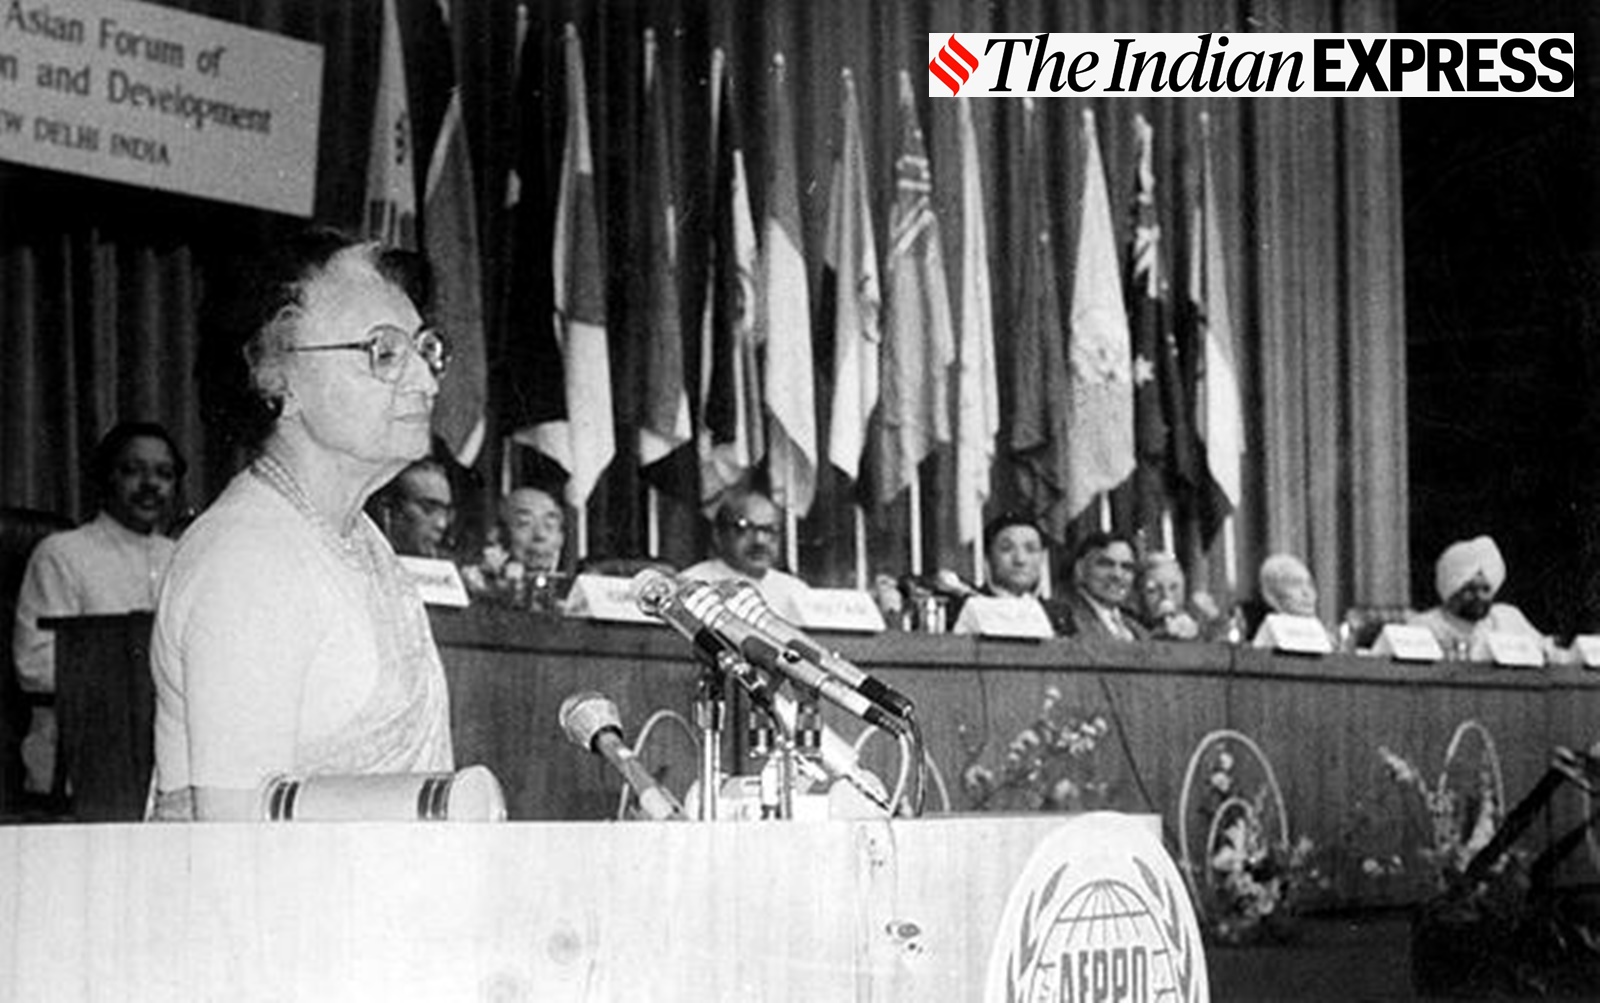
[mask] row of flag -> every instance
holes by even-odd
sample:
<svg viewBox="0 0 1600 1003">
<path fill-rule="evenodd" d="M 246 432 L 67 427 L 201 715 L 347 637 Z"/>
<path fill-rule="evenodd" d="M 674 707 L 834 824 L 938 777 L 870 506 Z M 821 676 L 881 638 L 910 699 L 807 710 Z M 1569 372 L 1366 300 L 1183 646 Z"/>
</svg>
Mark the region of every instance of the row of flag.
<svg viewBox="0 0 1600 1003">
<path fill-rule="evenodd" d="M 1124 483 L 1139 486 L 1141 526 L 1178 512 L 1194 519 L 1207 542 L 1238 500 L 1243 433 L 1206 128 L 1200 190 L 1193 206 L 1187 281 L 1177 308 L 1170 307 L 1155 204 L 1150 128 L 1141 118 L 1133 235 L 1120 252 L 1093 113 L 1083 112 L 1084 183 L 1069 315 L 1063 325 L 1056 281 L 1059 270 L 1045 200 L 1047 169 L 1038 111 L 1024 102 L 1026 217 L 1034 228 L 1023 258 L 1008 427 L 1002 430 L 980 155 L 969 105 L 959 102 L 960 262 L 956 300 L 949 293 L 930 165 L 908 72 L 900 73 L 894 195 L 880 267 L 855 81 L 846 69 L 828 197 L 821 304 L 834 343 L 826 457 L 819 456 L 810 292 L 802 236 L 792 103 L 783 55 L 773 57 L 771 111 L 765 118 L 765 204 L 758 224 L 752 208 L 732 74 L 722 49 L 714 52 L 710 76 L 712 201 L 698 359 L 688 359 L 679 301 L 679 221 L 657 39 L 647 30 L 644 48 L 645 131 L 637 197 L 648 212 L 639 249 L 645 383 L 632 446 L 646 482 L 711 508 L 725 491 L 760 474 L 790 519 L 805 517 L 816 498 L 819 466 L 826 461 L 853 484 L 862 507 L 885 505 L 910 492 L 916 569 L 918 465 L 942 445 L 954 448 L 960 540 L 978 539 L 998 455 L 1010 457 L 1022 496 L 1053 537 L 1065 539 L 1068 524 Z M 602 247 L 583 55 L 577 28 L 568 23 L 561 37 L 567 111 L 550 257 L 554 299 L 550 331 L 565 393 L 512 435 L 566 470 L 566 499 L 580 515 L 617 452 Z M 473 463 L 483 438 L 484 370 L 469 162 L 453 89 L 432 150 L 422 208 L 422 244 L 442 271 L 437 292 L 458 351 L 468 342 L 468 366 L 452 368 L 441 391 L 437 430 L 460 462 Z M 393 0 L 385 0 L 384 51 L 368 193 L 374 234 L 399 242 L 414 241 L 415 197 L 407 192 L 408 120 Z M 507 203 L 520 197 L 514 172 Z"/>
</svg>

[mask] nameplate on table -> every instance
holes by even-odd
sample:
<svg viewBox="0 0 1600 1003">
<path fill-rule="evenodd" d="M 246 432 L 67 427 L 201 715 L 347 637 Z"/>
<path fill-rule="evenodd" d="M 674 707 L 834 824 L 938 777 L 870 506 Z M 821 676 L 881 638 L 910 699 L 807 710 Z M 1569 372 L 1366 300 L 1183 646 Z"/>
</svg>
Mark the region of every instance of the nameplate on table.
<svg viewBox="0 0 1600 1003">
<path fill-rule="evenodd" d="M 1283 652 L 1301 654 L 1330 654 L 1333 648 L 1326 629 L 1317 618 L 1283 613 L 1273 613 L 1268 615 L 1258 631 L 1253 643 L 1257 648 L 1269 648 Z"/>
<path fill-rule="evenodd" d="M 1507 667 L 1543 667 L 1546 661 L 1542 643 L 1538 637 L 1501 631 L 1490 631 L 1483 635 L 1490 659 L 1496 664 Z"/>
<path fill-rule="evenodd" d="M 459 571 L 455 564 L 449 560 L 411 556 L 400 556 L 399 561 L 412 580 L 425 604 L 463 608 L 469 605 L 469 598 Z"/>
<path fill-rule="evenodd" d="M 1443 659 L 1444 654 L 1436 636 L 1427 627 L 1411 624 L 1391 624 L 1385 624 L 1373 648 L 1375 654 L 1388 656 L 1397 661 L 1424 662 L 1436 662 Z"/>
<path fill-rule="evenodd" d="M 568 598 L 567 615 L 605 621 L 654 624 L 661 622 L 639 609 L 633 578 L 593 574 L 579 574 L 575 580 Z"/>
<path fill-rule="evenodd" d="M 1048 638 L 1054 636 L 1054 631 L 1042 606 L 1036 599 L 1024 597 L 972 596 L 965 600 L 952 632 L 1004 638 Z"/>
<path fill-rule="evenodd" d="M 840 631 L 881 633 L 886 627 L 881 613 L 869 594 L 859 590 L 836 588 L 811 588 L 796 598 L 801 624 L 807 628 Z"/>
<path fill-rule="evenodd" d="M 1573 648 L 1582 664 L 1588 669 L 1600 669 L 1600 634 L 1582 634 L 1574 637 L 1573 642 Z"/>
</svg>

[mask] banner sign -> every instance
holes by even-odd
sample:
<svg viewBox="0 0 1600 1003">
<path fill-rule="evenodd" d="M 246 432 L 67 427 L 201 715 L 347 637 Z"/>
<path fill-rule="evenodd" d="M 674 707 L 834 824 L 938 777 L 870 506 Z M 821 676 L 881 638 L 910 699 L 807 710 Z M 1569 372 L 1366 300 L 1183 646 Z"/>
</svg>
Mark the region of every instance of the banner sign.
<svg viewBox="0 0 1600 1003">
<path fill-rule="evenodd" d="M 0 159 L 40 167 L 307 217 L 313 212 L 323 55 L 322 46 L 134 0 L 9 0 L 0 6 Z"/>
</svg>

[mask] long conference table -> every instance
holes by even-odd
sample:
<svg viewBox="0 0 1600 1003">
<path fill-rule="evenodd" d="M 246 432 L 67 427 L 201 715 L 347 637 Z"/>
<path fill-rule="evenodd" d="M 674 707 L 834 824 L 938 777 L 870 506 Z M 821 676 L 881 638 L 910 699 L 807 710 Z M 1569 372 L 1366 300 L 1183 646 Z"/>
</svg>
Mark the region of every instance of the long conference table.
<svg viewBox="0 0 1600 1003">
<path fill-rule="evenodd" d="M 1584 749 L 1600 738 L 1600 676 L 1577 665 L 1515 670 L 1481 663 L 1406 664 L 1364 655 L 1299 656 L 1229 645 L 1188 643 L 1096 644 L 1071 639 L 1025 640 L 888 632 L 875 635 L 819 634 L 842 655 L 911 696 L 953 812 L 974 810 L 961 776 L 973 764 L 999 772 L 1011 743 L 1040 716 L 1047 689 L 1059 692 L 1059 706 L 1082 720 L 1103 716 L 1111 727 L 1093 754 L 1113 808 L 1161 815 L 1174 856 L 1189 758 L 1206 737 L 1233 731 L 1249 738 L 1267 760 L 1281 790 L 1291 841 L 1305 834 L 1318 846 L 1360 856 L 1408 858 L 1430 838 L 1431 823 L 1418 792 L 1396 782 L 1378 749 L 1385 748 L 1413 764 L 1431 788 L 1443 784 L 1468 803 L 1487 785 L 1490 757 L 1498 761 L 1506 809 L 1515 805 L 1547 772 L 1556 745 Z M 433 625 L 450 681 L 458 761 L 487 764 L 503 782 L 513 819 L 601 818 L 616 812 L 618 785 L 602 762 L 565 741 L 557 720 L 559 705 L 571 693 L 593 689 L 615 700 L 631 737 L 655 710 L 672 710 L 690 721 L 700 671 L 688 643 L 666 627 L 541 618 L 489 609 L 434 611 Z M 667 728 L 640 751 L 668 785 L 680 794 L 695 777 L 696 749 L 681 729 Z M 1563 786 L 1522 838 L 1534 850 L 1583 823 L 1591 809 L 1575 785 Z M 881 736 L 864 743 L 863 760 L 887 779 L 895 776 L 898 751 Z M 737 766 L 747 747 L 742 711 L 736 703 L 724 745 L 724 758 Z M 1564 879 L 1593 880 L 1595 850 L 1571 854 L 1560 873 Z M 1204 826 L 1204 770 L 1190 785 L 1188 832 Z M 849 739 L 861 725 L 825 707 L 825 723 Z M 1380 888 L 1349 889 L 1349 894 L 1383 898 Z M 935 790 L 930 807 L 944 807 Z"/>
<path fill-rule="evenodd" d="M 934 785 L 929 809 L 963 812 L 979 808 L 961 780 L 970 765 L 999 772 L 1011 744 L 1039 716 L 1047 689 L 1059 692 L 1059 706 L 1082 718 L 1103 717 L 1110 726 L 1093 753 L 1096 773 L 1110 788 L 1105 807 L 1161 816 L 1173 856 L 1182 856 L 1177 834 L 1203 827 L 1205 766 L 1190 782 L 1189 819 L 1179 817 L 1190 758 L 1202 741 L 1223 731 L 1248 737 L 1268 761 L 1281 790 L 1291 840 L 1307 834 L 1318 846 L 1373 857 L 1407 856 L 1430 837 L 1430 821 L 1417 792 L 1396 784 L 1378 751 L 1385 747 L 1415 765 L 1431 787 L 1437 785 L 1455 743 L 1451 788 L 1470 799 L 1487 737 L 1503 776 L 1505 807 L 1513 805 L 1545 775 L 1555 745 L 1584 749 L 1600 737 L 1600 676 L 1575 665 L 1522 671 L 1460 661 L 1416 666 L 1354 655 L 1294 656 L 1217 644 L 1096 645 L 1068 639 L 1032 641 L 891 632 L 874 635 L 819 634 L 844 656 L 914 699 L 928 751 L 943 785 Z M 432 622 L 449 681 L 457 764 L 486 764 L 501 781 L 512 820 L 600 820 L 616 815 L 620 782 L 600 759 L 566 741 L 558 722 L 558 707 L 572 693 L 595 690 L 616 702 L 630 741 L 655 711 L 668 710 L 690 721 L 701 672 L 688 643 L 666 626 L 562 619 L 491 608 L 433 609 Z M 105 720 L 132 721 L 134 761 L 146 752 L 148 614 L 63 623 L 63 660 L 92 665 L 90 689 L 136 705 L 128 716 L 96 710 L 96 733 L 80 736 L 79 761 L 130 758 L 122 747 L 96 752 Z M 680 796 L 697 775 L 698 750 L 690 730 L 660 723 L 639 749 L 648 766 Z M 1581 792 L 1566 784 L 1522 839 L 1534 850 L 1581 824 L 1591 810 Z M 725 765 L 741 772 L 747 748 L 744 704 L 733 702 L 722 749 Z M 863 761 L 887 780 L 896 776 L 898 749 L 879 735 L 864 743 Z M 1560 872 L 1563 879 L 1593 879 L 1594 851 L 1573 852 Z M 851 740 L 862 730 L 858 723 L 825 708 L 826 724 Z M 142 788 L 134 786 L 123 801 L 142 804 Z"/>
</svg>

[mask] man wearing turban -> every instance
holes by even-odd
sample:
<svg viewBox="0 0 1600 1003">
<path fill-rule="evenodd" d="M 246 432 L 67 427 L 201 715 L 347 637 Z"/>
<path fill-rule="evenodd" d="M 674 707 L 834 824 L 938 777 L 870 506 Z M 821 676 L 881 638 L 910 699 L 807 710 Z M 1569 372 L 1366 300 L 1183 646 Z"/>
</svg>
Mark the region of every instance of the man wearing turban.
<svg viewBox="0 0 1600 1003">
<path fill-rule="evenodd" d="M 1538 639 L 1549 656 L 1552 644 L 1516 606 L 1492 601 L 1506 578 L 1506 568 L 1503 556 L 1492 538 L 1486 535 L 1455 543 L 1445 549 L 1436 563 L 1436 588 L 1442 604 L 1413 617 L 1412 622 L 1426 627 L 1435 635 L 1446 652 L 1454 652 L 1475 660 L 1488 660 L 1487 635 L 1493 633 L 1517 634 Z"/>
</svg>

